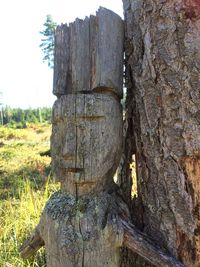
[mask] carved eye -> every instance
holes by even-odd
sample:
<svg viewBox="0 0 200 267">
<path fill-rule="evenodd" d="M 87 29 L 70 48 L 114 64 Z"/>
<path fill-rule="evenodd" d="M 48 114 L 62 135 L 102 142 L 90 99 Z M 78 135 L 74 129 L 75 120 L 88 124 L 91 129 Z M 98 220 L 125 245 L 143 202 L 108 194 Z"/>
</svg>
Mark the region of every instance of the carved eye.
<svg viewBox="0 0 200 267">
<path fill-rule="evenodd" d="M 97 121 L 105 119 L 105 116 L 101 116 L 95 115 L 97 116 L 92 116 L 82 115 L 84 116 L 79 116 L 75 118 L 89 121 Z"/>
</svg>

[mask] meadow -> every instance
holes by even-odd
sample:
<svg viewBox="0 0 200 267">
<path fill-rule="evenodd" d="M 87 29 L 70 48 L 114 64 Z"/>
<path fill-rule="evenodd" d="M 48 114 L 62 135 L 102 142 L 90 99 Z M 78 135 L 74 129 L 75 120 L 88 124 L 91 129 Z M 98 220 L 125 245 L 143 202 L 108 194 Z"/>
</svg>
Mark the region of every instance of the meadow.
<svg viewBox="0 0 200 267">
<path fill-rule="evenodd" d="M 58 185 L 52 182 L 49 153 L 51 128 L 50 124 L 45 123 L 41 124 L 27 124 L 27 127 L 23 129 L 16 129 L 0 126 L 0 266 L 5 267 L 19 267 L 23 266 L 32 267 L 41 267 L 45 266 L 45 262 L 44 249 L 42 249 L 33 257 L 28 261 L 23 261 L 18 250 L 23 242 L 30 234 L 39 221 L 39 218 L 44 205 L 51 193 L 58 189 Z"/>
</svg>

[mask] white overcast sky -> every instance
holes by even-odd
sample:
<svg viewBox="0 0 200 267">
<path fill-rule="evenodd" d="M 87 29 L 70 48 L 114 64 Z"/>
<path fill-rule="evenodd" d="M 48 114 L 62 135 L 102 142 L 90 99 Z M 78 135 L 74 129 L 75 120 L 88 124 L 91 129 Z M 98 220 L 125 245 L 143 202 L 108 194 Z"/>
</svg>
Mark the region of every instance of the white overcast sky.
<svg viewBox="0 0 200 267">
<path fill-rule="evenodd" d="M 49 70 L 47 64 L 42 62 L 42 53 L 39 47 L 40 41 L 42 37 L 39 32 L 43 30 L 43 25 L 47 14 L 51 14 L 54 20 L 59 24 L 62 22 L 67 23 L 74 21 L 77 17 L 82 18 L 95 13 L 99 6 L 102 6 L 112 10 L 117 13 L 122 17 L 123 15 L 122 0 L 0 0 L 0 33 L 1 37 L 0 42 L 0 92 L 2 92 L 2 97 L 0 94 L 0 103 L 3 99 L 3 104 L 13 107 L 20 107 L 24 108 L 31 107 L 35 107 L 52 106 L 55 98 L 52 94 L 52 80 L 53 72 Z"/>
</svg>

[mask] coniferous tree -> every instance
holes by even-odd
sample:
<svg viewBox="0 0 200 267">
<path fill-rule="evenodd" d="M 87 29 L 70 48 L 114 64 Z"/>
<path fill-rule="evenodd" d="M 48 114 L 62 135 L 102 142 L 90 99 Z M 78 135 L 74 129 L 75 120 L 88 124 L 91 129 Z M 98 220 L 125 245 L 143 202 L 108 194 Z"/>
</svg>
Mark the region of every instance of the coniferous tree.
<svg viewBox="0 0 200 267">
<path fill-rule="evenodd" d="M 40 32 L 43 36 L 43 37 L 41 40 L 40 49 L 41 47 L 44 56 L 43 58 L 43 62 L 47 62 L 49 67 L 52 68 L 53 68 L 54 49 L 54 32 L 57 25 L 53 20 L 52 16 L 48 14 L 45 22 L 43 25 L 44 26 L 44 30 Z"/>
</svg>

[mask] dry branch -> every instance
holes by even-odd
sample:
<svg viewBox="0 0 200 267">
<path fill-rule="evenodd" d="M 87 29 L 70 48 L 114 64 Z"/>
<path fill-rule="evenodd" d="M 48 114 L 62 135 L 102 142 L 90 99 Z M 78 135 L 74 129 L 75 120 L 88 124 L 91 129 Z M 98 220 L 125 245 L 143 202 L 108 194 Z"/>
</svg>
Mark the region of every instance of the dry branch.
<svg viewBox="0 0 200 267">
<path fill-rule="evenodd" d="M 20 249 L 20 252 L 23 259 L 27 259 L 29 258 L 43 246 L 44 246 L 44 242 L 37 228 L 36 228 L 29 238 L 24 242 Z"/>
<path fill-rule="evenodd" d="M 145 259 L 150 263 L 156 266 L 156 267 L 160 266 L 161 267 L 183 267 L 186 265 L 184 265 L 179 261 L 172 256 L 163 252 L 163 251 L 152 242 L 148 239 L 148 237 L 137 229 L 134 225 L 130 225 L 130 224 L 122 220 L 122 224 L 124 229 L 124 246 L 143 257 Z"/>
</svg>

